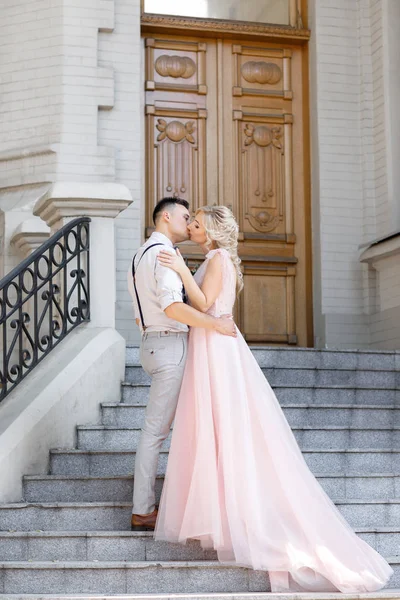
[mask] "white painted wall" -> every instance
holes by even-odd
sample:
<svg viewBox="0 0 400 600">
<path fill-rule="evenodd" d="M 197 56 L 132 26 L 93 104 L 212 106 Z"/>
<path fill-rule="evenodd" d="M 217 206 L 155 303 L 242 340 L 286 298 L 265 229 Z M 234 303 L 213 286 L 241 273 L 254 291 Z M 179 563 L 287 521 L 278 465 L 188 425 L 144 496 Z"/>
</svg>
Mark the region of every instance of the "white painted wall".
<svg viewBox="0 0 400 600">
<path fill-rule="evenodd" d="M 75 447 L 76 425 L 97 421 L 101 402 L 119 402 L 125 367 L 125 340 L 115 329 L 115 299 L 116 295 L 114 219 L 132 201 L 129 190 L 125 186 L 112 183 L 95 184 L 91 183 L 56 182 L 34 207 L 34 214 L 47 224 L 52 234 L 76 216 L 90 216 L 90 274 L 82 264 L 86 276 L 90 275 L 90 322 L 80 325 L 56 346 L 25 379 L 9 392 L 0 405 L 0 501 L 6 502 L 20 499 L 22 491 L 22 475 L 28 473 L 42 473 L 46 471 L 49 450 L 53 447 Z M 34 223 L 25 227 L 25 240 L 29 249 L 30 232 L 36 227 Z M 78 267 L 73 259 L 66 268 L 70 273 Z M 62 277 L 55 276 L 53 283 L 63 289 Z M 32 309 L 32 302 L 28 301 L 23 310 Z M 23 350 L 17 345 L 16 350 Z"/>
<path fill-rule="evenodd" d="M 48 466 L 49 450 L 58 447 L 75 448 L 76 436 L 76 425 L 81 424 L 92 424 L 100 420 L 99 408 L 101 402 L 118 402 L 120 398 L 120 386 L 124 376 L 125 354 L 125 341 L 114 329 L 97 329 L 81 325 L 65 339 L 0 405 L 0 502 L 19 501 L 22 497 L 22 475 L 46 473 Z"/>
</svg>

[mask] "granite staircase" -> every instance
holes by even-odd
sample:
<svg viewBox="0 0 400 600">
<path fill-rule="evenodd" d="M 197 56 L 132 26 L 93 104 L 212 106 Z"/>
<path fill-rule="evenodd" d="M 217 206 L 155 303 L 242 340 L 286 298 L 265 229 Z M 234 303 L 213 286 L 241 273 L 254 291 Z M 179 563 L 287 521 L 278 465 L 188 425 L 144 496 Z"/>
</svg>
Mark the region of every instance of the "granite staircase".
<svg viewBox="0 0 400 600">
<path fill-rule="evenodd" d="M 218 598 L 262 597 L 269 589 L 267 574 L 236 567 L 221 565 L 212 551 L 203 551 L 197 543 L 189 543 L 185 546 L 155 542 L 150 533 L 129 532 L 135 453 L 148 394 L 149 380 L 139 365 L 137 347 L 127 349 L 126 375 L 119 404 L 102 404 L 101 423 L 77 427 L 77 447 L 73 449 L 55 449 L 50 452 L 49 474 L 24 477 L 24 501 L 0 505 L 0 599 L 53 598 L 63 600 L 77 595 L 81 598 L 131 598 L 150 594 L 164 598 L 179 594 Z M 400 352 L 330 351 L 326 350 L 253 348 L 253 352 L 282 405 L 307 462 L 324 488 L 359 535 L 386 557 L 395 571 L 390 588 L 367 598 L 400 598 L 400 564 Z M 157 481 L 158 495 L 161 491 L 168 455 L 169 439 L 166 439 L 161 456 Z M 356 596 L 336 595 L 342 599 Z M 301 597 L 325 597 L 313 594 Z"/>
</svg>

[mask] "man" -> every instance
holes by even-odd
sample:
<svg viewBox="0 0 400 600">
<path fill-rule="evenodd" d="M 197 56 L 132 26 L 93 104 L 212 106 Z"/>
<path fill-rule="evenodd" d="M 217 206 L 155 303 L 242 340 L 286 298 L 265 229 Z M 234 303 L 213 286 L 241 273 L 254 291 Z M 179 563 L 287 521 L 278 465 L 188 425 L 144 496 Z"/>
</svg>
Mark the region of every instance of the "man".
<svg viewBox="0 0 400 600">
<path fill-rule="evenodd" d="M 213 329 L 225 335 L 236 336 L 233 321 L 229 318 L 215 318 L 194 309 L 183 302 L 183 284 L 178 274 L 158 263 L 157 256 L 161 248 L 168 249 L 174 254 L 174 245 L 188 239 L 189 205 L 187 201 L 177 198 L 163 198 L 156 206 L 153 213 L 155 231 L 134 257 L 132 271 L 128 275 L 128 287 L 133 299 L 136 321 L 142 332 L 140 358 L 143 368 L 152 378 L 149 399 L 136 455 L 131 530 L 154 530 L 158 510 L 155 505 L 155 483 L 159 453 L 163 442 L 168 435 L 174 418 L 186 360 L 188 326 Z"/>
</svg>

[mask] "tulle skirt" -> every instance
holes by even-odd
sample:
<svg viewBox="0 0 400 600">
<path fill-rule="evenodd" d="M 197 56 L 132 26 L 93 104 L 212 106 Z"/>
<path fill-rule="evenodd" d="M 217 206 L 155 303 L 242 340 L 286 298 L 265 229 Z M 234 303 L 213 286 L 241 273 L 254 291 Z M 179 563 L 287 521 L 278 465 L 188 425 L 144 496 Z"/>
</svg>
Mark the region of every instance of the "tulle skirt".
<svg viewBox="0 0 400 600">
<path fill-rule="evenodd" d="M 167 470 L 155 533 L 155 539 L 184 543 L 188 538 L 200 540 L 203 547 L 216 549 L 220 561 L 258 570 L 268 571 L 272 592 L 295 591 L 338 591 L 350 593 L 375 591 L 385 586 L 393 571 L 380 555 L 356 535 L 318 483 L 306 464 L 274 393 L 240 333 L 236 339 L 220 335 L 216 332 L 193 328 L 190 333 L 188 357 L 176 415 Z"/>
</svg>

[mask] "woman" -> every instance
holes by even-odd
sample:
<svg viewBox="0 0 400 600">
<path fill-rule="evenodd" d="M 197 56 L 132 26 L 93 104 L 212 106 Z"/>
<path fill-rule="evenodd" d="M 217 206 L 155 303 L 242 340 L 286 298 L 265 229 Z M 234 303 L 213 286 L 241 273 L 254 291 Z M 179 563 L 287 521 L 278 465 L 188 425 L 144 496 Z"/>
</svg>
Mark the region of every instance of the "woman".
<svg viewBox="0 0 400 600">
<path fill-rule="evenodd" d="M 193 328 L 190 333 L 187 364 L 179 399 L 166 475 L 154 538 L 174 542 L 185 542 L 190 538 L 198 539 L 204 547 L 212 547 L 217 551 L 219 560 L 258 570 L 269 571 L 272 592 L 309 591 L 370 592 L 383 588 L 393 571 L 383 558 L 354 533 L 308 469 L 275 395 L 240 333 L 237 338 L 225 337 L 211 331 Z M 238 227 L 231 212 L 224 206 L 202 207 L 189 227 L 191 241 L 200 245 L 205 255 L 205 260 L 193 278 L 179 253 L 176 257 L 164 252 L 159 255 L 160 263 L 180 274 L 191 304 L 196 308 L 216 316 L 232 313 L 236 292 L 244 286 L 237 253 Z"/>
</svg>

